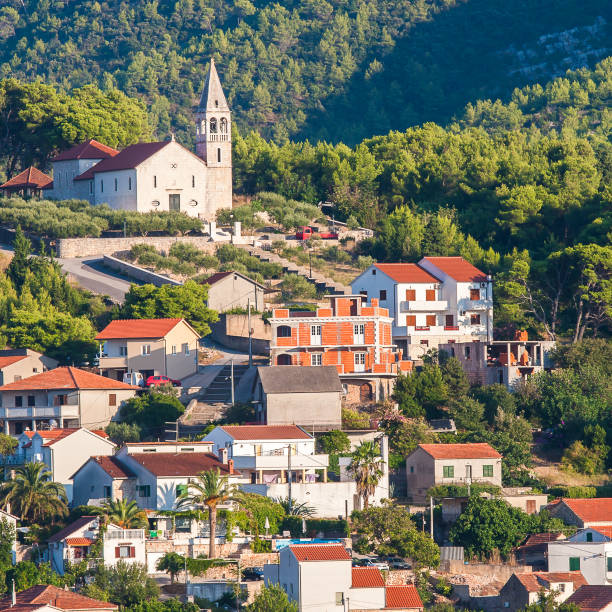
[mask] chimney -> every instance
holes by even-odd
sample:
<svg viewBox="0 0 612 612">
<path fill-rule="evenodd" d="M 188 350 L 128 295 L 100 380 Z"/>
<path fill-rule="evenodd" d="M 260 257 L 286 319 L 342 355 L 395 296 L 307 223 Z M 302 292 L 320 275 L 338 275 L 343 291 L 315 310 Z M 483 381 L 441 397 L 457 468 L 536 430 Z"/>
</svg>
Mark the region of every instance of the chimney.
<svg viewBox="0 0 612 612">
<path fill-rule="evenodd" d="M 234 461 L 233 459 L 229 459 L 228 462 L 228 466 L 230 474 L 233 474 L 234 472 Z"/>
<path fill-rule="evenodd" d="M 228 452 L 227 448 L 219 448 L 218 453 L 219 459 L 223 464 L 227 464 L 228 460 Z"/>
</svg>

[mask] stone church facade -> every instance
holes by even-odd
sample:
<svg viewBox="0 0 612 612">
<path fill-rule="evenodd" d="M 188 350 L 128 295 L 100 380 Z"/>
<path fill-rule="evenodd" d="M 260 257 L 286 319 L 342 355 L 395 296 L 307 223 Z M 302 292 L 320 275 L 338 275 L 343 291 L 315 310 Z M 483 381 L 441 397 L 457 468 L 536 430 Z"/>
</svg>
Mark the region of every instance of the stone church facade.
<svg viewBox="0 0 612 612">
<path fill-rule="evenodd" d="M 192 216 L 210 220 L 214 219 L 218 210 L 232 207 L 231 113 L 221 86 L 213 58 L 210 65 L 196 114 L 196 150 L 195 154 L 172 139 L 164 142 L 137 143 L 119 151 L 93 140 L 89 140 L 61 153 L 53 161 L 53 182 L 46 191 L 45 196 L 54 199 L 84 199 L 93 204 L 108 204 L 111 208 L 141 212 L 166 211 L 180 211 Z"/>
</svg>

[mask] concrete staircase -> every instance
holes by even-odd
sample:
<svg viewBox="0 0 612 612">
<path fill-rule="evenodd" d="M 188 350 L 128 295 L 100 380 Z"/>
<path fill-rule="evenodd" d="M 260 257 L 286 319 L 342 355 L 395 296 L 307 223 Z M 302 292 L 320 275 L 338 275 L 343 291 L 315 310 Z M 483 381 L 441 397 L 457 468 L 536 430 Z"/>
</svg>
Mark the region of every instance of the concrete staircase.
<svg viewBox="0 0 612 612">
<path fill-rule="evenodd" d="M 315 286 L 317 290 L 325 294 L 340 295 L 347 295 L 351 293 L 351 289 L 315 271 L 310 277 L 310 269 L 304 266 L 300 266 L 272 252 L 264 250 L 258 247 L 249 245 L 236 245 L 245 250 L 251 255 L 258 258 L 262 261 L 280 265 L 285 273 L 291 273 L 299 275 Z"/>
<path fill-rule="evenodd" d="M 226 364 L 207 388 L 202 393 L 199 399 L 202 403 L 214 404 L 217 403 L 231 403 L 231 364 Z M 236 389 L 242 377 L 248 369 L 249 365 L 234 365 L 234 388 Z"/>
</svg>

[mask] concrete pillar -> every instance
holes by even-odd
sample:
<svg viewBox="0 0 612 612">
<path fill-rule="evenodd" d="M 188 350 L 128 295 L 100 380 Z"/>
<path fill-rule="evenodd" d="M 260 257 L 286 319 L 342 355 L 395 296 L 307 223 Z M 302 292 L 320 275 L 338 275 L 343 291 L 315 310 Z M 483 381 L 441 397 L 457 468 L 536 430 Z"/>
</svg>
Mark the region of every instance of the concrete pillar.
<svg viewBox="0 0 612 612">
<path fill-rule="evenodd" d="M 302 483 L 305 483 L 306 481 L 306 470 L 304 469 L 302 469 Z"/>
<path fill-rule="evenodd" d="M 258 470 L 258 482 L 259 484 L 263 484 L 263 470 L 259 469 L 261 470 Z"/>
<path fill-rule="evenodd" d="M 32 419 L 31 425 L 31 429 L 32 431 L 36 431 L 36 420 L 34 419 Z"/>
<path fill-rule="evenodd" d="M 209 226 L 209 233 L 212 239 L 214 237 L 216 233 L 216 222 L 214 221 L 210 221 Z"/>
<path fill-rule="evenodd" d="M 9 433 L 9 422 L 6 418 L 4 421 L 4 433 L 8 435 Z"/>
<path fill-rule="evenodd" d="M 327 483 L 328 479 L 327 468 L 323 468 L 323 482 L 326 483 Z"/>
<path fill-rule="evenodd" d="M 237 221 L 235 221 L 234 224 L 234 233 L 233 231 L 234 238 L 240 238 L 241 236 L 241 222 Z"/>
</svg>

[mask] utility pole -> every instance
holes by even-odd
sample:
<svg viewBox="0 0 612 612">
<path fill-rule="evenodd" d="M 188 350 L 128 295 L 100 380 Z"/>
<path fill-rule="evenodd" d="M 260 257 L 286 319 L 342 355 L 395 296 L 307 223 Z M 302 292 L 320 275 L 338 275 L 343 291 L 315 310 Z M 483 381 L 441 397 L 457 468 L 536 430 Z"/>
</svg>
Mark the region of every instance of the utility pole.
<svg viewBox="0 0 612 612">
<path fill-rule="evenodd" d="M 291 515 L 292 503 L 292 488 L 291 457 L 291 445 L 287 445 L 288 453 L 288 510 L 288 514 Z"/>
<path fill-rule="evenodd" d="M 309 277 L 312 278 L 312 265 L 311 256 L 312 252 L 310 246 L 308 251 L 309 255 Z"/>
<path fill-rule="evenodd" d="M 234 376 L 234 362 L 232 358 L 231 361 L 231 402 L 232 406 L 234 405 L 235 401 L 235 397 Z"/>
<path fill-rule="evenodd" d="M 248 345 L 249 363 L 249 367 L 252 367 L 253 363 L 252 350 L 252 335 L 251 320 L 251 316 L 250 297 L 247 301 L 248 317 Z"/>
<path fill-rule="evenodd" d="M 430 534 L 432 541 L 434 538 L 434 512 L 433 497 L 430 497 Z"/>
</svg>

